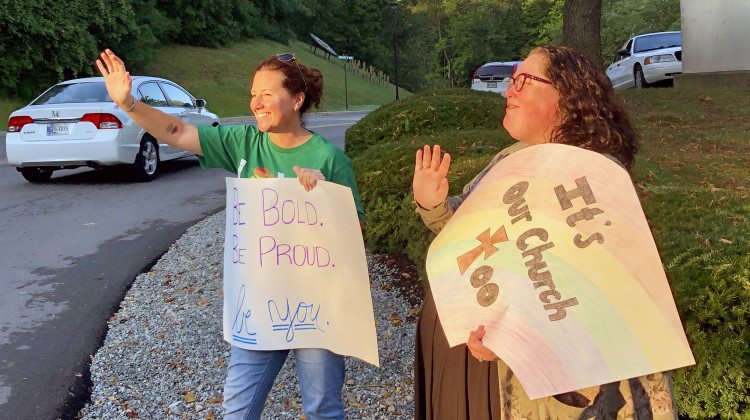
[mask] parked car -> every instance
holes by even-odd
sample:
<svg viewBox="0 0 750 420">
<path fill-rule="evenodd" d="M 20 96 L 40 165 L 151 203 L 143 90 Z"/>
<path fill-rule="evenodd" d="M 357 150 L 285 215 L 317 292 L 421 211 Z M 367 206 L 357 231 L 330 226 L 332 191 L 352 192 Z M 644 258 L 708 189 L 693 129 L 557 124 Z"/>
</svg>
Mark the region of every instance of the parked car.
<svg viewBox="0 0 750 420">
<path fill-rule="evenodd" d="M 141 128 L 109 98 L 102 76 L 65 81 L 51 87 L 25 107 L 11 113 L 6 136 L 6 148 L 8 161 L 30 182 L 43 182 L 49 180 L 55 170 L 75 168 L 85 166 L 96 168 L 120 164 L 130 164 L 138 181 L 152 181 L 158 174 L 159 162 L 193 155 L 192 153 L 161 143 Z M 189 123 L 200 125 L 219 125 L 220 118 L 206 109 L 206 100 L 196 99 L 182 87 L 171 81 L 157 77 L 132 76 L 132 95 L 141 101 Z"/>
<path fill-rule="evenodd" d="M 472 90 L 490 91 L 498 93 L 504 96 L 507 89 L 509 80 L 513 75 L 522 61 L 510 61 L 506 62 L 490 62 L 483 65 L 476 70 L 472 78 Z"/>
<path fill-rule="evenodd" d="M 624 89 L 632 87 L 644 88 L 661 81 L 672 80 L 674 75 L 682 73 L 681 32 L 677 31 L 637 35 L 625 42 L 616 55 L 611 65 L 607 68 L 606 73 L 615 89 Z"/>
</svg>

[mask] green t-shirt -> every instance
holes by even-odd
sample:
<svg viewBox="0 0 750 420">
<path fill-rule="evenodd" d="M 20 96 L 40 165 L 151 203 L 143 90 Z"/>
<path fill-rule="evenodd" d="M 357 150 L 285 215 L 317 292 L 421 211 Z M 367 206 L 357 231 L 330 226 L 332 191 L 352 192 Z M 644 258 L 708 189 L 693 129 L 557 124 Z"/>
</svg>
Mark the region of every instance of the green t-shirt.
<svg viewBox="0 0 750 420">
<path fill-rule="evenodd" d="M 274 144 L 265 132 L 260 132 L 254 125 L 234 125 L 230 126 L 197 126 L 202 154 L 198 159 L 203 168 L 223 168 L 236 174 L 239 168 L 241 159 L 245 159 L 246 163 L 240 175 L 243 178 L 267 178 L 296 177 L 293 166 L 320 170 L 328 181 L 349 187 L 352 192 L 359 219 L 365 219 L 357 189 L 350 159 L 336 146 L 314 132 L 311 138 L 301 145 L 293 148 L 283 148 Z"/>
</svg>

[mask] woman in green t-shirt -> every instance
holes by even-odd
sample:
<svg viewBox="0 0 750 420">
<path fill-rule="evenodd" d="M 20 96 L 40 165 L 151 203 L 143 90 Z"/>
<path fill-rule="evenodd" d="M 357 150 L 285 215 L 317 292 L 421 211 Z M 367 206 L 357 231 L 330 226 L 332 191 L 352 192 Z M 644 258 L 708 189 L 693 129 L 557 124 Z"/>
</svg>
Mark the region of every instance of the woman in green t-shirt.
<svg viewBox="0 0 750 420">
<path fill-rule="evenodd" d="M 350 160 L 340 149 L 317 134 L 306 129 L 301 118 L 312 106 L 319 108 L 323 90 L 322 74 L 299 63 L 292 54 L 281 54 L 267 59 L 258 64 L 251 88 L 250 108 L 257 120 L 257 125 L 208 127 L 196 127 L 140 102 L 133 96 L 130 76 L 121 60 L 109 50 L 105 50 L 95 64 L 104 77 L 109 94 L 113 101 L 137 123 L 159 141 L 197 154 L 202 167 L 219 167 L 248 178 L 297 177 L 306 190 L 314 188 L 318 180 L 328 180 L 351 188 L 361 225 L 364 218 Z M 273 383 L 288 356 L 289 350 L 262 351 L 245 349 L 231 343 L 232 350 L 224 393 L 225 419 L 258 419 Z M 344 357 L 327 349 L 294 349 L 305 415 L 309 419 L 344 419 L 345 415 L 341 392 L 345 378 Z"/>
</svg>

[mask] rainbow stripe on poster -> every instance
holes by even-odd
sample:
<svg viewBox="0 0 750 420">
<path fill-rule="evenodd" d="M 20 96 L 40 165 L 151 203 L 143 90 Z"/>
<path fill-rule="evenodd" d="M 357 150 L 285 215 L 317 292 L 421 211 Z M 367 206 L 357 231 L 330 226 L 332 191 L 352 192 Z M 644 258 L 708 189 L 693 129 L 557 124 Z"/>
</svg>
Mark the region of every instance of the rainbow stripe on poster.
<svg viewBox="0 0 750 420">
<path fill-rule="evenodd" d="M 547 144 L 525 148 L 502 159 L 485 176 L 431 244 L 426 261 L 430 285 L 445 333 L 451 346 L 467 342 L 469 332 L 484 324 L 487 330 L 484 343 L 506 362 L 518 377 L 529 397 L 533 399 L 695 364 L 654 241 L 628 173 L 616 163 L 603 155 L 567 145 Z"/>
</svg>

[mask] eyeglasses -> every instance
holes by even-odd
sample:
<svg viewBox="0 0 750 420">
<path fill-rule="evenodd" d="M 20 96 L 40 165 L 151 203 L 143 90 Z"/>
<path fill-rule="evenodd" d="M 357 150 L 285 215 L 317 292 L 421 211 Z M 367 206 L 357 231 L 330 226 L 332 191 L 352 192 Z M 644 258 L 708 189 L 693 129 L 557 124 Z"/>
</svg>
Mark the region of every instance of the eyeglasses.
<svg viewBox="0 0 750 420">
<path fill-rule="evenodd" d="M 305 94 L 307 91 L 307 87 L 305 79 L 294 55 L 290 53 L 282 53 L 284 54 L 279 54 L 275 57 L 280 61 L 283 62 L 287 62 L 294 61 L 295 64 L 302 79 L 304 84 L 305 84 Z"/>
<path fill-rule="evenodd" d="M 552 84 L 552 82 L 548 80 L 526 73 L 521 73 L 514 77 L 510 77 L 509 81 L 509 85 L 513 85 L 516 92 L 520 92 L 524 87 L 527 80 L 530 79 L 538 81 L 544 83 L 548 84 Z"/>
</svg>

